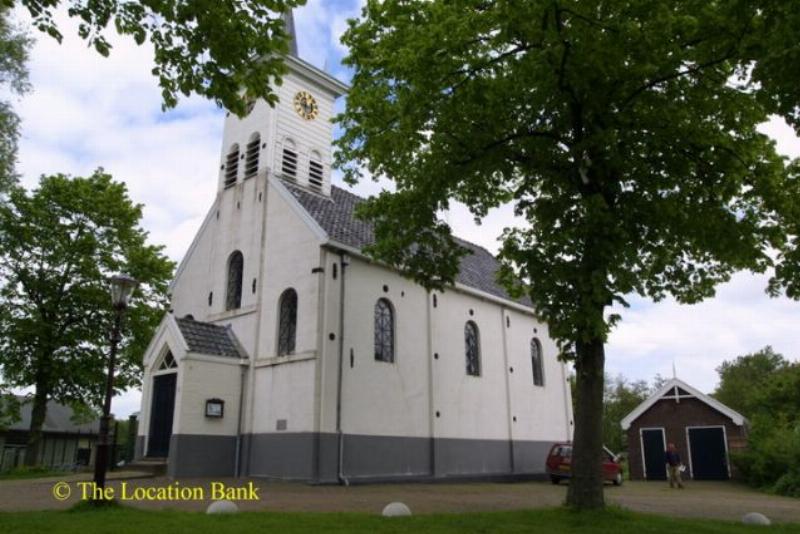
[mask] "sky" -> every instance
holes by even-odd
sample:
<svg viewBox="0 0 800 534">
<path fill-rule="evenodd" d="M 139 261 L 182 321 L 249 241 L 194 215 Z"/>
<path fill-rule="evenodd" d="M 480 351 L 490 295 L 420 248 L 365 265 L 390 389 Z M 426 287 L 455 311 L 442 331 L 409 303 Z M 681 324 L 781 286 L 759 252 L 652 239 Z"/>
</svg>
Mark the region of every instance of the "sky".
<svg viewBox="0 0 800 534">
<path fill-rule="evenodd" d="M 98 55 L 75 36 L 75 24 L 62 13 L 58 18 L 65 36 L 62 44 L 36 32 L 29 65 L 32 92 L 13 103 L 22 120 L 18 167 L 24 186 L 35 187 L 40 174 L 64 173 L 84 176 L 101 166 L 128 185 L 133 200 L 144 205 L 143 227 L 149 232 L 151 242 L 165 245 L 168 256 L 179 262 L 215 197 L 224 112 L 200 97 L 184 98 L 175 109 L 163 113 L 157 80 L 151 75 L 152 49 L 112 35 L 112 53 L 107 59 Z M 607 349 L 607 371 L 635 380 L 651 380 L 657 374 L 671 378 L 674 364 L 678 376 L 703 391 L 711 392 L 719 379 L 715 370 L 722 361 L 769 346 L 793 360 L 800 359 L 800 303 L 783 298 L 771 299 L 765 294 L 766 276 L 742 273 L 718 288 L 716 297 L 694 306 L 679 305 L 670 299 L 657 303 L 631 296 L 631 308 L 621 311 L 624 320 L 611 334 Z M 346 82 L 351 74 L 340 64 L 347 50 L 338 40 L 347 26 L 347 18 L 359 16 L 361 0 L 309 0 L 305 6 L 294 10 L 300 57 Z M 478 227 L 465 207 L 455 205 L 446 216 L 457 235 L 496 252 L 501 229 L 515 223 L 509 207 L 493 210 Z M 776 141 L 779 152 L 791 157 L 800 157 L 800 141 L 783 121 L 774 119 L 761 128 Z M 113 412 L 122 418 L 139 409 L 140 392 L 131 390 L 114 399 Z M 366 196 L 379 190 L 381 185 L 366 181 L 351 189 Z M 20 26 L 29 25 L 27 14 L 18 10 L 15 14 Z M 333 182 L 343 186 L 338 175 Z"/>
</svg>

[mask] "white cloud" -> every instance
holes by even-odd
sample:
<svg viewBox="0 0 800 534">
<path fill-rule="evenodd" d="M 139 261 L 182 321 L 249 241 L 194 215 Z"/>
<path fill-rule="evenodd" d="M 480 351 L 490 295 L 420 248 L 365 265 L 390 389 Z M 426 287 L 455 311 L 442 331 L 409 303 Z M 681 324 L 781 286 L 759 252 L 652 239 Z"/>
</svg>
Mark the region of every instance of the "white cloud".
<svg viewBox="0 0 800 534">
<path fill-rule="evenodd" d="M 764 292 L 768 276 L 738 273 L 730 282 L 719 287 L 716 297 L 696 305 L 678 305 L 672 298 L 655 304 L 639 299 L 632 299 L 632 309 L 622 311 L 623 321 L 611 335 L 607 353 L 608 370 L 613 374 L 620 373 L 632 378 L 651 380 L 656 373 L 671 377 L 673 360 L 679 376 L 704 391 L 711 391 L 717 383 L 716 367 L 724 360 L 759 350 L 768 344 L 794 361 L 799 358 L 800 330 L 797 326 L 797 318 L 800 314 L 800 303 L 784 298 L 771 299 Z"/>
</svg>

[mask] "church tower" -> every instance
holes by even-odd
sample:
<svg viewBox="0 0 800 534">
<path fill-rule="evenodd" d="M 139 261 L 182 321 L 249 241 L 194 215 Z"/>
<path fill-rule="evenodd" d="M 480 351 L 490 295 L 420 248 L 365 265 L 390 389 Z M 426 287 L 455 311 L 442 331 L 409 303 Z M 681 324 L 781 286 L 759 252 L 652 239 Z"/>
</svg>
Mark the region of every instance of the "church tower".
<svg viewBox="0 0 800 534">
<path fill-rule="evenodd" d="M 266 172 L 270 176 L 275 176 L 294 183 L 313 192 L 325 195 L 330 195 L 331 144 L 333 139 L 334 102 L 336 98 L 346 93 L 346 85 L 298 57 L 293 15 L 290 11 L 283 17 L 291 40 L 286 63 L 289 72 L 284 76 L 282 85 L 275 87 L 280 101 L 272 108 L 263 99 L 249 102 L 247 115 L 242 118 L 230 113 L 226 116 L 220 158 L 218 190 L 221 195 L 240 186 L 248 180 Z"/>
<path fill-rule="evenodd" d="M 317 196 L 329 197 L 331 192 L 331 170 L 334 104 L 336 99 L 347 91 L 348 86 L 299 58 L 292 14 L 288 13 L 284 18 L 290 41 L 289 54 L 284 58 L 287 71 L 281 84 L 273 87 L 280 100 L 273 106 L 261 99 L 250 101 L 246 116 L 241 118 L 231 113 L 226 114 L 219 160 L 217 194 L 207 216 L 178 268 L 172 287 L 172 307 L 177 318 L 189 315 L 200 321 L 225 321 L 248 333 L 240 335 L 240 339 L 250 353 L 256 352 L 258 323 L 267 274 L 264 266 L 267 221 L 277 216 L 274 196 L 286 188 L 271 186 L 283 183 Z"/>
</svg>

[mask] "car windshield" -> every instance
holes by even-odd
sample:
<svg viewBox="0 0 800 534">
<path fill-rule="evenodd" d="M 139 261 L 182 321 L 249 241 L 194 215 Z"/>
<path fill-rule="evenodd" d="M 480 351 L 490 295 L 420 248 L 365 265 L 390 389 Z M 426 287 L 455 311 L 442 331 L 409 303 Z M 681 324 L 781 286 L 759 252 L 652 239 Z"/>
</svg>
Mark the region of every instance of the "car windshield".
<svg viewBox="0 0 800 534">
<path fill-rule="evenodd" d="M 564 457 L 571 457 L 572 452 L 572 448 L 570 447 L 562 446 L 557 449 L 556 454 L 557 456 Z"/>
</svg>

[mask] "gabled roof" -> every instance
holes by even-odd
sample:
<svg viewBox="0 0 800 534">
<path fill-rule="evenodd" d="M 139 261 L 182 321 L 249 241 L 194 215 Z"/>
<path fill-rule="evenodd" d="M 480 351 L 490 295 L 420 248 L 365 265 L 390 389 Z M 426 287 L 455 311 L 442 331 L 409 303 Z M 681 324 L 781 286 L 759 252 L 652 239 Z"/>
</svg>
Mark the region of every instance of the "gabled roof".
<svg viewBox="0 0 800 534">
<path fill-rule="evenodd" d="M 99 427 L 99 420 L 84 423 L 72 421 L 74 413 L 71 407 L 49 400 L 47 406 L 45 420 L 43 424 L 42 431 L 46 433 L 97 434 Z M 22 404 L 20 407 L 20 419 L 7 427 L 8 430 L 21 431 L 29 431 L 30 426 L 33 403 L 32 399 L 24 397 L 17 397 Z"/>
<path fill-rule="evenodd" d="M 713 398 L 703 393 L 677 378 L 669 380 L 655 393 L 639 405 L 624 418 L 622 419 L 621 424 L 623 430 L 627 430 L 633 422 L 660 400 L 676 400 L 676 387 L 678 395 L 677 400 L 685 398 L 695 398 L 728 417 L 738 426 L 744 425 L 746 420 L 742 415 Z"/>
<path fill-rule="evenodd" d="M 286 181 L 279 182 L 295 197 L 301 206 L 317 223 L 332 241 L 360 250 L 365 246 L 374 243 L 374 236 L 372 224 L 356 218 L 353 213 L 355 209 L 364 199 L 342 188 L 332 186 L 330 197 L 319 195 Z M 470 252 L 462 258 L 456 282 L 500 298 L 531 307 L 531 302 L 527 297 L 517 300 L 512 299 L 498 283 L 496 277 L 499 267 L 499 262 L 489 251 L 477 245 L 457 238 L 456 242 Z"/>
<path fill-rule="evenodd" d="M 174 318 L 190 352 L 235 358 L 247 358 L 240 351 L 232 330 L 228 327 L 220 326 L 215 324 L 197 321 L 189 317 Z"/>
</svg>

